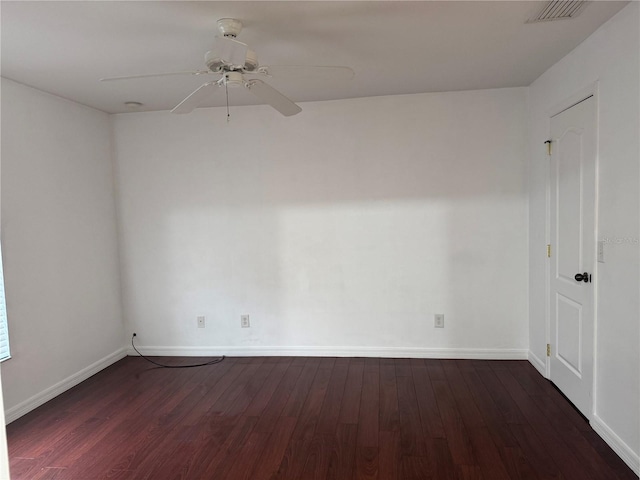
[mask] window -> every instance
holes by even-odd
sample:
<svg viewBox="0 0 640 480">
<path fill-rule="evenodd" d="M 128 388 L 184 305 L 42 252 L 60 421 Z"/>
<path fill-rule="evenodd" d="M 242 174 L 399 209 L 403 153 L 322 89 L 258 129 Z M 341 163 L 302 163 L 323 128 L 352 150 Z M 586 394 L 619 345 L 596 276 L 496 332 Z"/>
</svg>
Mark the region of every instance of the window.
<svg viewBox="0 0 640 480">
<path fill-rule="evenodd" d="M 4 287 L 4 278 L 2 264 L 2 257 L 1 246 L 0 249 L 0 362 L 9 359 L 10 357 L 9 339 L 8 330 L 6 310 L 5 294 Z"/>
</svg>

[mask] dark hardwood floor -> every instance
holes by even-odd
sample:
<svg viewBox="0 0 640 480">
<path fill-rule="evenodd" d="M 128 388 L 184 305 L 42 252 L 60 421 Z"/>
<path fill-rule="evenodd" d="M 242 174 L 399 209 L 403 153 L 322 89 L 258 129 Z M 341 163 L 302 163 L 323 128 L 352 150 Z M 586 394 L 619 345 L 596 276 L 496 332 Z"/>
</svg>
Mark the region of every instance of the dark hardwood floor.
<svg viewBox="0 0 640 480">
<path fill-rule="evenodd" d="M 160 369 L 137 357 L 126 358 L 7 426 L 12 480 L 29 479 L 212 479 L 216 480 L 353 479 L 540 479 L 591 480 L 638 479 L 626 466 L 561 395 L 525 361 L 496 361 L 348 358 L 228 358 L 220 364 L 192 369 Z M 166 358 L 174 364 L 197 362 L 197 358 Z"/>
</svg>

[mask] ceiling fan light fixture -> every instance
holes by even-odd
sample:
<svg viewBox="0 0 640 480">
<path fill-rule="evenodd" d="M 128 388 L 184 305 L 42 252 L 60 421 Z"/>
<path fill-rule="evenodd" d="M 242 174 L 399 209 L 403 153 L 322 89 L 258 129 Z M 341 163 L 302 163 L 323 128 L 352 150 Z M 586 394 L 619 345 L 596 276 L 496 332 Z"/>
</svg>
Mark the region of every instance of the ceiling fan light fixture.
<svg viewBox="0 0 640 480">
<path fill-rule="evenodd" d="M 128 101 L 124 102 L 124 104 L 127 109 L 131 111 L 135 111 L 140 109 L 143 105 L 141 102 L 133 101 Z"/>
<path fill-rule="evenodd" d="M 244 71 L 247 72 L 252 72 L 256 70 L 259 66 L 257 55 L 254 51 L 248 49 L 247 52 L 244 67 Z"/>
<path fill-rule="evenodd" d="M 222 71 L 225 64 L 219 56 L 218 53 L 212 50 L 206 52 L 205 57 L 205 65 L 211 72 L 218 73 Z"/>
<path fill-rule="evenodd" d="M 224 69 L 231 70 L 239 69 L 243 68 L 247 58 L 248 52 L 248 47 L 247 45 L 232 38 L 226 37 L 216 37 L 213 47 L 205 55 L 205 63 L 211 72 L 219 72 Z"/>
</svg>

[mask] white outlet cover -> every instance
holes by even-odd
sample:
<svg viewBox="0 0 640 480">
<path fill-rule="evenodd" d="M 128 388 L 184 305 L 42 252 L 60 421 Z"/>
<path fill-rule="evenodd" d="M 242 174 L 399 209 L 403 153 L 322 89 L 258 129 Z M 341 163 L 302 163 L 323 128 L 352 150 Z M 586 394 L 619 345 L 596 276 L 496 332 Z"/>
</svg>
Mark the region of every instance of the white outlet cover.
<svg viewBox="0 0 640 480">
<path fill-rule="evenodd" d="M 205 328 L 205 316 L 198 316 L 197 319 L 197 324 L 198 328 Z"/>
<path fill-rule="evenodd" d="M 250 316 L 248 315 L 241 315 L 241 327 L 244 328 L 250 328 Z"/>
<path fill-rule="evenodd" d="M 434 327 L 437 328 L 444 328 L 444 314 L 435 314 L 434 317 Z"/>
</svg>

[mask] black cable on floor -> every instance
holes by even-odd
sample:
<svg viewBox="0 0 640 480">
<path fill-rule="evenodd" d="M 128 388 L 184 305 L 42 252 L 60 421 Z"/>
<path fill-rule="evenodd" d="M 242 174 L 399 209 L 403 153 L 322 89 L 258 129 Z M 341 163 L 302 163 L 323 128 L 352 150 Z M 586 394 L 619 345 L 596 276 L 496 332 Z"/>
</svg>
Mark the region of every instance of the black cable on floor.
<svg viewBox="0 0 640 480">
<path fill-rule="evenodd" d="M 208 362 L 199 364 L 187 365 L 168 365 L 159 363 L 147 357 L 140 352 L 136 347 L 134 343 L 134 337 L 136 337 L 136 333 L 133 333 L 131 340 L 132 346 L 135 351 L 139 354 L 139 356 L 151 363 L 160 367 L 167 368 L 189 368 L 205 366 L 216 364 L 221 362 L 224 360 L 225 356 L 220 357 Z"/>
</svg>

